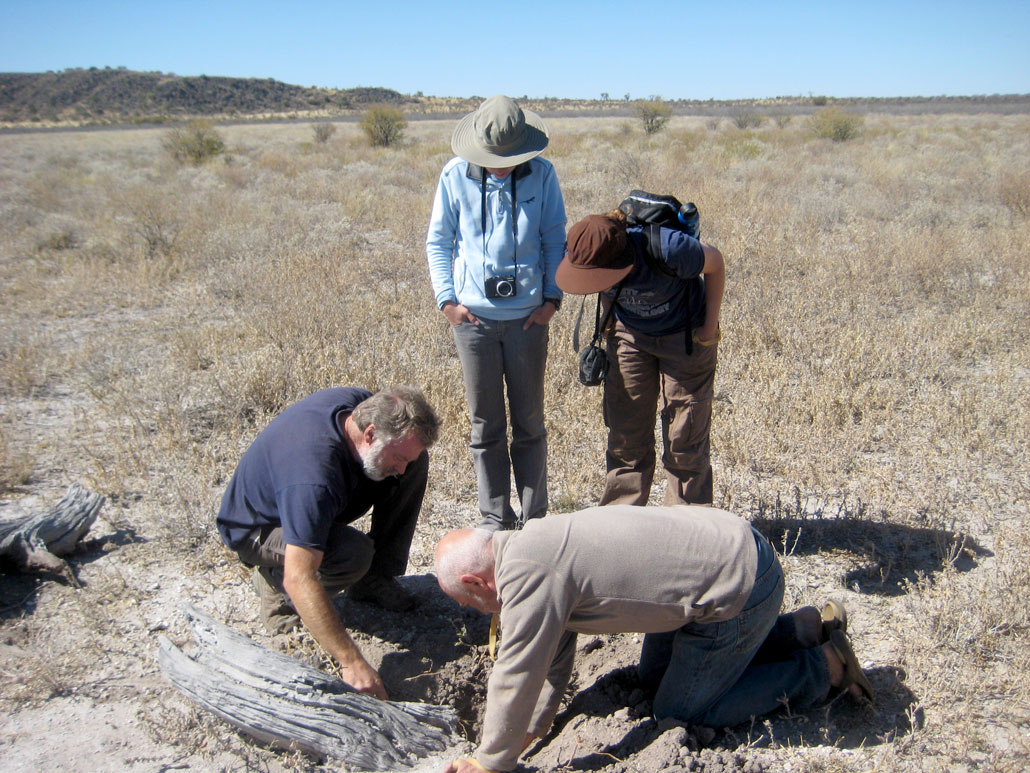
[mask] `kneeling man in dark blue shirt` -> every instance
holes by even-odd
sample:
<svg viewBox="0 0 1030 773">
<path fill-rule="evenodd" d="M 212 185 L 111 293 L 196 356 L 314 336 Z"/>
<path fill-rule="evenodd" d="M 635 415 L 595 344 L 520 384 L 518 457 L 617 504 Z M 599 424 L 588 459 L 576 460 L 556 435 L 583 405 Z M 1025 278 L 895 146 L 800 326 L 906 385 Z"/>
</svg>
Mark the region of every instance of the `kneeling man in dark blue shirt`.
<svg viewBox="0 0 1030 773">
<path fill-rule="evenodd" d="M 331 388 L 316 393 L 287 408 L 262 431 L 242 457 L 224 495 L 216 525 L 223 540 L 252 570 L 265 626 L 275 634 L 304 623 L 317 641 L 340 663 L 342 679 L 358 690 L 385 699 L 387 694 L 377 673 L 366 661 L 344 627 L 329 597 L 348 587 L 350 597 L 397 611 L 410 609 L 415 601 L 394 578 L 404 572 L 428 477 L 428 449 L 438 437 L 441 422 L 418 388 L 403 386 L 375 393 L 359 388 Z M 348 525 L 371 510 L 371 528 L 367 535 Z"/>
</svg>

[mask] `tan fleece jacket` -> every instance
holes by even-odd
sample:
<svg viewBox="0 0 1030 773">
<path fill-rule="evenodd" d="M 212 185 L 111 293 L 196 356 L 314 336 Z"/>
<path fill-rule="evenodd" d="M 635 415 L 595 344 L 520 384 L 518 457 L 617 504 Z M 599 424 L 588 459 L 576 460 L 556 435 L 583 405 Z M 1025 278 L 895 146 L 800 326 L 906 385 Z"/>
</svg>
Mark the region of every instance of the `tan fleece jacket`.
<svg viewBox="0 0 1030 773">
<path fill-rule="evenodd" d="M 542 737 L 550 727 L 572 672 L 576 633 L 661 632 L 674 630 L 689 622 L 720 622 L 738 615 L 752 590 L 758 558 L 750 523 L 725 511 L 703 506 L 641 507 L 611 505 L 529 521 L 522 531 L 494 534 L 495 576 L 501 607 L 501 646 L 488 684 L 487 707 L 477 760 L 489 770 L 513 770 L 527 731 Z"/>
</svg>

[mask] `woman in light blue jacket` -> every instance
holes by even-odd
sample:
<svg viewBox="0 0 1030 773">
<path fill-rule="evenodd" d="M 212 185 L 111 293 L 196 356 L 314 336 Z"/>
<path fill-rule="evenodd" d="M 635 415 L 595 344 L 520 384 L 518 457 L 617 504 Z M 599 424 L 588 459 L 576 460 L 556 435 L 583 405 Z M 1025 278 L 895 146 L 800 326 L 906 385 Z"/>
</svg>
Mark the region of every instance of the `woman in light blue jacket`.
<svg viewBox="0 0 1030 773">
<path fill-rule="evenodd" d="M 484 101 L 478 109 L 461 120 L 452 135 L 452 149 L 458 155 L 444 166 L 437 189 L 427 236 L 427 257 L 437 304 L 452 327 L 463 375 L 471 422 L 471 447 L 477 479 L 483 529 L 513 529 L 517 522 L 510 495 L 510 478 L 513 470 L 523 520 L 547 514 L 546 449 L 543 397 L 549 321 L 561 304 L 562 293 L 553 279 L 564 254 L 566 215 L 553 165 L 539 156 L 549 143 L 545 124 L 535 113 L 522 109 L 508 97 L 498 95 Z M 507 441 L 508 414 L 511 422 L 511 446 Z"/>
</svg>

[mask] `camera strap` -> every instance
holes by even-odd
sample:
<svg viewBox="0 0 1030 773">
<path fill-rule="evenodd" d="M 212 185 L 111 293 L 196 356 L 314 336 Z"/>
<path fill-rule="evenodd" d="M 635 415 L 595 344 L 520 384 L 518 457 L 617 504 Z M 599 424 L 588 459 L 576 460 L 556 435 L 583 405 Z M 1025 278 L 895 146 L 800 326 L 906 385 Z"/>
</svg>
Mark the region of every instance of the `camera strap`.
<svg viewBox="0 0 1030 773">
<path fill-rule="evenodd" d="M 517 283 L 518 277 L 517 243 L 518 235 L 517 212 L 517 173 L 520 169 L 516 167 L 510 174 L 512 193 L 512 217 L 514 274 Z M 487 218 L 486 189 L 486 180 L 489 173 L 486 168 L 482 168 L 481 185 L 481 227 L 483 242 L 483 253 L 485 259 L 487 237 L 486 222 Z M 503 180 L 500 187 L 503 193 Z"/>
</svg>

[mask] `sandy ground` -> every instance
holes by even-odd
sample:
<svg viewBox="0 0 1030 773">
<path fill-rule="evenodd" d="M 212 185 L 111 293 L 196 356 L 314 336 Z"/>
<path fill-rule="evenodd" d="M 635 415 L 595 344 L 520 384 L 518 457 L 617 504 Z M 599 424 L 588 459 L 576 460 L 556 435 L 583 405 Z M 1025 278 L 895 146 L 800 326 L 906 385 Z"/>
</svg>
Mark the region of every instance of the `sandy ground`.
<svg viewBox="0 0 1030 773">
<path fill-rule="evenodd" d="M 256 600 L 244 570 L 229 552 L 209 543 L 194 557 L 172 554 L 155 535 L 161 532 L 145 502 L 109 502 L 78 552 L 70 558 L 81 588 L 41 576 L 9 572 L 1 577 L 4 621 L 0 652 L 8 694 L 20 697 L 1 722 L 0 763 L 5 771 L 68 770 L 240 770 L 323 769 L 318 761 L 300 755 L 264 750 L 218 719 L 197 709 L 165 681 L 154 658 L 160 635 L 189 650 L 194 644 L 181 607 L 189 602 L 262 644 L 324 667 L 307 634 L 271 638 L 264 635 L 256 616 Z M 712 730 L 657 723 L 650 717 L 650 705 L 636 684 L 634 668 L 642 637 L 635 635 L 580 637 L 574 685 L 550 735 L 532 747 L 524 758 L 524 770 L 774 770 L 790 764 L 799 746 L 806 749 L 804 770 L 823 754 L 848 756 L 911 728 L 915 701 L 892 657 L 892 640 L 881 620 L 901 613 L 902 599 L 843 591 L 833 594 L 847 603 L 857 650 L 879 695 L 875 708 L 845 698 L 804 715 L 782 714 L 746 727 Z M 422 602 L 416 611 L 402 616 L 341 598 L 337 605 L 364 652 L 380 671 L 392 698 L 450 705 L 456 707 L 468 739 L 477 735 L 491 662 L 485 649 L 489 619 L 444 597 L 428 570 L 432 544 L 442 531 L 469 523 L 470 512 L 438 507 L 424 516 L 404 583 Z M 788 596 L 809 595 L 812 589 L 838 587 L 840 576 L 859 576 L 863 563 L 851 552 L 807 549 L 802 543 L 782 558 L 789 578 Z M 418 762 L 418 770 L 442 770 L 445 761 L 470 751 L 469 741 L 456 736 L 453 747 L 439 757 Z M 0 509 L 5 520 L 40 507 L 44 500 L 34 495 Z M 989 742 L 1001 746 L 1015 742 L 1002 727 Z M 342 769 L 331 760 L 324 769 Z M 822 540 L 834 538 L 828 526 Z M 932 552 L 931 544 L 913 546 Z"/>
</svg>

